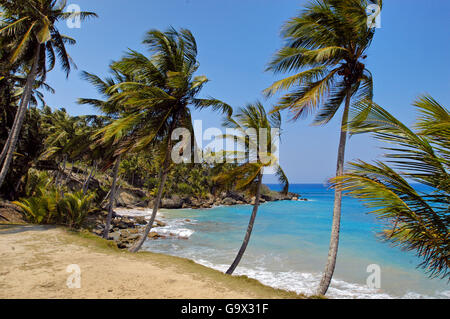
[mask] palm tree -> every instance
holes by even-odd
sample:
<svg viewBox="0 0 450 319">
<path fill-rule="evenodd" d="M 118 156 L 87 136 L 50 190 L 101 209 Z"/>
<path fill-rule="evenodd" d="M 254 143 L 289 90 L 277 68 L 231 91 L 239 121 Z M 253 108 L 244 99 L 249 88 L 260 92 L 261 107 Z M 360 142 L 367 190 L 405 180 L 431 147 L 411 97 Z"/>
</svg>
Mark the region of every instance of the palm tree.
<svg viewBox="0 0 450 319">
<path fill-rule="evenodd" d="M 2 90 L 1 94 L 3 95 L 1 101 L 5 103 L 1 105 L 2 116 L 4 120 L 4 127 L 6 128 L 10 127 L 9 123 L 13 122 L 12 116 L 16 110 L 18 104 L 23 93 L 25 82 L 26 84 L 26 77 L 24 77 L 20 74 L 12 74 L 7 77 L 12 83 L 12 87 L 5 83 L 5 87 L 2 86 Z M 44 107 L 45 105 L 44 96 L 40 89 L 42 88 L 51 93 L 55 92 L 53 88 L 46 83 L 40 80 L 36 80 L 31 91 L 29 103 L 29 107 L 37 107 L 40 101 Z M 8 149 L 4 146 L 0 154 L 0 163 L 2 163 L 6 156 Z M 5 144 L 10 144 L 11 134 L 8 134 Z"/>
<path fill-rule="evenodd" d="M 298 73 L 276 82 L 264 92 L 269 96 L 279 91 L 293 89 L 289 93 L 283 96 L 275 110 L 288 109 L 292 111 L 295 120 L 319 109 L 313 124 L 326 124 L 334 117 L 340 106 L 344 103 L 338 152 L 336 176 L 342 175 L 344 163 L 347 134 L 344 127 L 347 121 L 352 98 L 359 100 L 368 98 L 372 98 L 373 87 L 371 74 L 362 62 L 366 57 L 366 53 L 374 35 L 374 29 L 369 28 L 367 22 L 366 7 L 370 4 L 378 2 L 367 0 L 318 0 L 311 3 L 296 17 L 289 20 L 283 27 L 282 34 L 286 41 L 286 46 L 279 50 L 267 68 L 275 73 L 288 72 L 294 71 Z M 327 291 L 335 268 L 338 247 L 340 227 L 342 192 L 338 184 L 335 190 L 332 230 L 327 264 L 317 293 L 324 295 Z"/>
<path fill-rule="evenodd" d="M 108 125 L 115 119 L 117 120 L 124 111 L 122 104 L 115 101 L 111 100 L 112 96 L 122 93 L 117 84 L 128 82 L 132 79 L 112 66 L 109 66 L 112 76 L 102 79 L 96 75 L 87 72 L 83 72 L 82 77 L 96 88 L 99 94 L 104 97 L 104 100 L 87 98 L 79 98 L 78 104 L 89 105 L 96 107 L 110 119 Z M 109 167 L 114 163 L 113 174 L 113 178 L 109 195 L 108 213 L 104 230 L 103 237 L 107 240 L 109 234 L 117 188 L 116 187 L 121 159 L 121 155 L 115 155 L 116 149 L 113 144 L 118 145 L 120 138 L 113 141 L 109 138 L 104 138 L 104 127 L 98 129 L 92 137 L 96 142 L 92 148 L 103 150 L 102 155 L 98 154 L 103 158 L 104 166 Z"/>
<path fill-rule="evenodd" d="M 230 171 L 224 171 L 214 178 L 214 182 L 220 185 L 227 187 L 231 185 L 238 189 L 246 189 L 251 193 L 255 195 L 255 200 L 252 212 L 244 240 L 236 257 L 226 273 L 230 275 L 234 272 L 244 254 L 250 239 L 257 213 L 260 201 L 261 188 L 264 168 L 271 167 L 275 167 L 278 178 L 283 187 L 283 193 L 287 193 L 289 188 L 289 182 L 278 161 L 275 155 L 277 134 L 273 134 L 272 129 L 281 129 L 281 117 L 279 112 L 275 112 L 268 116 L 262 104 L 258 102 L 240 109 L 234 118 L 229 117 L 224 121 L 224 126 L 236 130 L 237 135 L 225 135 L 222 137 L 237 141 L 240 151 L 231 151 L 225 150 L 228 164 L 232 160 L 237 160 L 239 164 Z M 263 141 L 267 141 L 267 150 L 263 146 Z"/>
<path fill-rule="evenodd" d="M 152 55 L 149 59 L 144 55 L 135 51 L 131 51 L 120 61 L 113 65 L 124 74 L 131 75 L 132 81 L 120 83 L 110 89 L 115 91 L 119 88 L 121 92 L 115 94 L 112 100 L 124 106 L 125 110 L 121 117 L 108 126 L 103 131 L 105 140 L 113 140 L 120 145 L 118 154 L 143 151 L 151 147 L 159 150 L 159 158 L 161 162 L 161 170 L 157 195 L 155 199 L 151 218 L 140 240 L 131 248 L 131 252 L 137 252 L 145 241 L 151 229 L 159 207 L 164 188 L 165 181 L 170 170 L 171 153 L 173 145 L 171 137 L 173 131 L 178 127 L 192 128 L 190 105 L 200 109 L 208 107 L 231 114 L 232 108 L 224 103 L 215 99 L 201 99 L 197 97 L 203 87 L 209 80 L 204 76 L 194 76 L 199 66 L 197 59 L 197 45 L 194 37 L 190 31 L 185 29 L 177 31 L 171 27 L 166 33 L 155 29 L 148 32 L 143 43 L 148 47 Z"/>
<path fill-rule="evenodd" d="M 90 12 L 68 13 L 64 11 L 66 7 L 66 1 L 46 0 L 0 0 L 0 6 L 3 10 L 2 15 L 3 21 L 0 35 L 6 35 L 13 40 L 11 44 L 14 48 L 9 58 L 11 65 L 15 64 L 20 59 L 24 60 L 24 65 L 31 65 L 21 99 L 11 131 L 10 137 L 4 147 L 7 151 L 0 174 L 0 187 L 3 182 L 10 167 L 20 134 L 27 108 L 29 104 L 32 89 L 37 77 L 44 79 L 47 72 L 53 68 L 58 57 L 67 76 L 71 69 L 72 63 L 64 44 L 75 44 L 75 40 L 59 33 L 55 23 L 77 16 L 82 20 L 97 15 Z"/>
<path fill-rule="evenodd" d="M 387 162 L 377 161 L 373 164 L 362 161 L 350 163 L 349 168 L 344 175 L 335 179 L 348 194 L 363 201 L 379 219 L 385 222 L 386 229 L 382 232 L 382 238 L 406 250 L 414 250 L 423 261 L 419 266 L 427 271 L 431 277 L 441 276 L 445 278 L 450 276 L 449 268 L 450 240 L 448 231 L 450 227 L 450 174 L 450 115 L 449 110 L 442 106 L 430 96 L 423 96 L 414 103 L 420 114 L 414 131 L 402 123 L 381 107 L 370 101 L 364 102 L 360 107 L 361 111 L 350 124 L 350 130 L 354 133 L 370 132 L 378 139 L 390 145 L 385 147 Z M 427 187 L 418 188 L 413 182 Z"/>
</svg>

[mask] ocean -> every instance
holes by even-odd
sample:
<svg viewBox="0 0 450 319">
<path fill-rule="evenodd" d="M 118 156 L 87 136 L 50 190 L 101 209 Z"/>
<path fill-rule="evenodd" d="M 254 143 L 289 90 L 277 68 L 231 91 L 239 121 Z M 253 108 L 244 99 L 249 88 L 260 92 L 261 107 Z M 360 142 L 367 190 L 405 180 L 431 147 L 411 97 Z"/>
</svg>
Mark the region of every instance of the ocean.
<svg viewBox="0 0 450 319">
<path fill-rule="evenodd" d="M 260 206 L 250 242 L 244 256 L 234 274 L 254 278 L 267 285 L 308 295 L 314 294 L 320 280 L 327 258 L 330 235 L 334 192 L 321 184 L 296 184 L 290 186 L 290 191 L 300 194 L 309 201 L 284 201 L 264 203 Z M 331 298 L 443 298 L 450 299 L 450 285 L 446 279 L 429 279 L 423 270 L 415 268 L 421 261 L 411 252 L 406 252 L 381 241 L 377 237 L 382 225 L 374 216 L 367 214 L 367 209 L 358 201 L 349 197 L 343 197 L 341 235 L 336 270 L 327 296 Z M 224 272 L 232 262 L 243 240 L 252 209 L 251 205 L 241 205 L 199 210 L 186 209 L 180 210 L 162 210 L 158 217 L 168 225 L 157 230 L 161 234 L 172 235 L 171 239 L 148 240 L 144 245 L 143 249 L 154 252 L 189 258 L 201 264 Z M 373 272 L 368 265 L 375 265 L 380 271 L 380 288 L 370 288 L 367 284 L 367 279 Z M 126 211 L 130 215 L 149 215 L 151 211 Z M 271 189 L 278 190 L 278 185 L 269 185 Z"/>
</svg>

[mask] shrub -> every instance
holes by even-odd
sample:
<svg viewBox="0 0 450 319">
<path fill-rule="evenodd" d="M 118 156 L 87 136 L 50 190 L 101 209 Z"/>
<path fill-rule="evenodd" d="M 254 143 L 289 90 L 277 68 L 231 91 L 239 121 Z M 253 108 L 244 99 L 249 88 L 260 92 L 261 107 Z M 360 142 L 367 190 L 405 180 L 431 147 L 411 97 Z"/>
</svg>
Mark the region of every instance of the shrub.
<svg viewBox="0 0 450 319">
<path fill-rule="evenodd" d="M 39 224 L 55 224 L 68 226 L 72 228 L 79 228 L 88 214 L 88 213 L 92 211 L 92 204 L 95 197 L 94 193 L 83 194 L 83 192 L 74 192 L 76 193 L 65 192 L 61 189 L 53 187 L 49 189 L 41 188 L 38 196 L 32 196 L 15 202 L 13 203 L 20 207 L 25 214 L 29 222 Z"/>
</svg>

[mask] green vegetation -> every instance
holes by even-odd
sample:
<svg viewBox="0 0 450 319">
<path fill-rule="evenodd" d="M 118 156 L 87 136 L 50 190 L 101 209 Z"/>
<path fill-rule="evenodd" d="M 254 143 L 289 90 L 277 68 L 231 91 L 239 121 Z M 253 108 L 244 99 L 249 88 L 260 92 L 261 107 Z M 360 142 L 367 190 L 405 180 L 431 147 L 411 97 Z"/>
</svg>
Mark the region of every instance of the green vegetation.
<svg viewBox="0 0 450 319">
<path fill-rule="evenodd" d="M 64 225 L 73 228 L 79 228 L 90 211 L 92 211 L 95 194 L 93 193 L 85 194 L 81 191 L 77 192 L 68 192 L 62 188 L 57 187 L 48 182 L 48 177 L 46 173 L 41 173 L 33 174 L 29 176 L 26 190 L 30 197 L 24 198 L 14 202 L 18 206 L 23 210 L 28 221 L 37 224 L 53 224 Z"/>
<path fill-rule="evenodd" d="M 92 210 L 108 209 L 102 237 L 108 237 L 114 207 L 120 188 L 137 189 L 147 201 L 153 200 L 153 214 L 143 234 L 130 251 L 138 252 L 152 228 L 162 199 L 175 195 L 205 198 L 217 191 L 244 190 L 255 196 L 254 206 L 246 235 L 240 251 L 227 273 L 231 274 L 237 266 L 249 242 L 261 195 L 267 191 L 262 184 L 263 171 L 276 161 L 274 153 L 263 154 L 258 148 L 261 138 L 267 138 L 269 151 L 275 138 L 269 129 L 281 127 L 280 110 L 291 110 L 294 120 L 316 112 L 314 124 L 325 125 L 342 109 L 341 129 L 335 182 L 335 200 L 329 254 L 318 293 L 325 296 L 333 275 L 338 251 L 342 197 L 344 192 L 364 201 L 382 221 L 387 222 L 383 238 L 424 258 L 421 266 L 433 276 L 449 277 L 449 167 L 450 123 L 448 110 L 429 97 L 423 97 L 415 103 L 421 114 L 413 131 L 373 102 L 373 79 L 364 62 L 375 31 L 367 25 L 366 6 L 382 1 L 358 0 L 312 0 L 299 15 L 289 20 L 281 30 L 286 45 L 275 54 L 266 69 L 276 74 L 294 74 L 274 83 L 263 92 L 268 96 L 285 93 L 269 115 L 261 103 L 241 108 L 234 115 L 232 106 L 215 98 L 200 98 L 202 90 L 209 80 L 206 76 L 197 74 L 199 67 L 197 44 L 193 34 L 188 29 L 149 30 L 142 44 L 147 48 L 146 54 L 131 50 L 109 66 L 110 75 L 104 78 L 83 71 L 83 78 L 98 90 L 100 99 L 80 98 L 78 103 L 95 107 L 101 115 L 70 116 L 64 108 L 53 110 L 43 100 L 42 90 L 54 91 L 44 80 L 58 60 L 68 77 L 73 65 L 65 44 L 75 45 L 75 40 L 59 33 L 57 24 L 75 13 L 65 13 L 66 1 L 46 0 L 0 0 L 0 147 L 0 192 L 2 199 L 15 201 L 32 223 L 63 225 L 78 229 Z M 174 164 L 170 158 L 175 145 L 171 137 L 176 128 L 186 128 L 191 134 L 191 145 L 177 150 L 181 154 L 198 154 L 191 115 L 194 109 L 210 109 L 224 115 L 224 125 L 244 133 L 248 137 L 228 136 L 244 147 L 242 153 L 225 151 L 215 155 L 245 161 L 222 164 Z M 371 133 L 387 144 L 387 161 L 350 163 L 348 171 L 344 170 L 346 145 L 349 134 Z M 288 180 L 281 167 L 277 166 L 277 176 L 288 193 Z M 428 193 L 417 193 L 412 182 L 420 183 L 431 188 Z M 230 286 L 244 282 L 257 285 L 247 278 L 230 279 Z M 76 13 L 81 19 L 96 17 L 96 13 Z M 223 275 L 205 268 L 204 273 L 212 278 Z M 248 134 L 247 129 L 254 129 L 255 134 Z M 188 261 L 179 261 L 188 267 Z"/>
</svg>

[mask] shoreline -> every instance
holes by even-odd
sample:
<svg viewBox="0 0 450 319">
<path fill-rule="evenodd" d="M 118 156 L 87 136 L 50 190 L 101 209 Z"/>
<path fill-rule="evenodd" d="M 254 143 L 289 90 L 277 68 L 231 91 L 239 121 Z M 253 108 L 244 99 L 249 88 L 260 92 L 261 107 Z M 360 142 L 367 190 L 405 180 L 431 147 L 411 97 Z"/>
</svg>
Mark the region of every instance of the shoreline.
<svg viewBox="0 0 450 319">
<path fill-rule="evenodd" d="M 221 299 L 234 298 L 238 299 L 281 298 L 291 299 L 306 298 L 305 296 L 263 285 L 259 281 L 243 276 L 229 276 L 211 268 L 200 265 L 189 259 L 148 252 L 141 252 L 134 254 L 118 249 L 110 242 L 94 236 L 86 232 L 73 232 L 61 227 L 47 226 L 22 226 L 0 225 L 0 253 L 4 262 L 0 265 L 0 298 L 131 298 L 186 298 L 190 299 L 213 298 Z M 81 270 L 81 289 L 69 289 L 66 285 L 66 280 L 70 274 L 66 272 L 66 266 L 77 263 Z"/>
<path fill-rule="evenodd" d="M 179 231 L 184 232 L 184 228 L 195 233 L 200 232 L 200 238 L 209 238 L 201 235 L 202 227 L 196 226 L 204 223 L 204 217 L 197 221 L 198 214 L 188 208 L 185 213 L 177 210 L 163 210 L 158 217 L 168 225 L 157 232 L 164 235 L 173 230 L 174 236 L 154 241 L 150 240 L 143 249 L 158 253 L 192 259 L 197 263 L 224 272 L 228 267 L 227 258 L 231 259 L 235 256 L 229 253 L 229 249 L 217 249 L 213 246 L 207 249 L 208 254 L 202 253 L 200 249 L 209 245 L 203 245 L 201 239 L 188 237 L 186 241 L 175 235 Z M 315 288 L 320 280 L 321 274 L 315 270 L 301 268 L 279 268 L 268 265 L 261 265 L 256 262 L 256 266 L 252 262 L 241 265 L 236 271 L 236 275 L 245 275 L 273 288 L 284 289 L 307 295 L 314 294 Z M 439 298 L 447 299 L 449 295 L 446 289 L 436 290 L 435 294 L 414 289 L 407 289 L 403 292 L 387 289 L 372 289 L 350 276 L 343 275 L 334 277 L 328 298 L 360 299 L 396 299 Z M 393 274 L 386 274 L 387 278 L 393 279 Z M 208 216 L 207 210 L 200 215 Z M 225 251 L 228 257 L 222 258 Z M 128 214 L 133 215 L 132 210 Z"/>
</svg>

